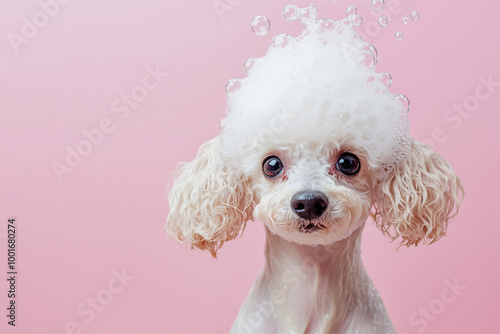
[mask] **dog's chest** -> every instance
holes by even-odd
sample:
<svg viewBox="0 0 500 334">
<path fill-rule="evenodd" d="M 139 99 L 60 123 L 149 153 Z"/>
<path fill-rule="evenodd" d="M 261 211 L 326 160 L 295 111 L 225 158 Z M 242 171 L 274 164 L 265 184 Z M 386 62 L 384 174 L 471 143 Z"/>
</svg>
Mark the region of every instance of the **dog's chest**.
<svg viewBox="0 0 500 334">
<path fill-rule="evenodd" d="M 296 333 L 300 334 L 348 333 L 394 333 L 392 326 L 378 293 L 367 276 L 363 275 L 364 270 L 351 272 L 348 280 L 341 280 L 337 277 L 331 277 L 316 267 L 298 266 L 290 265 L 281 271 L 275 271 L 271 274 L 265 270 L 256 282 L 242 308 L 231 333 Z"/>
</svg>

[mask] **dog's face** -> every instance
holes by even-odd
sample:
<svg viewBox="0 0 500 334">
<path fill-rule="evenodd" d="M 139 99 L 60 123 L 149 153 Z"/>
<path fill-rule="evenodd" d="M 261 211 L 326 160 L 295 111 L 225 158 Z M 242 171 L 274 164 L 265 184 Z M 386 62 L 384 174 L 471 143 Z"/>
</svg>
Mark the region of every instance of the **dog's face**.
<svg viewBox="0 0 500 334">
<path fill-rule="evenodd" d="M 302 141 L 291 143 L 287 146 L 279 145 L 266 147 L 252 158 L 255 162 L 255 166 L 248 175 L 255 203 L 254 217 L 264 222 L 270 231 L 288 240 L 307 245 L 328 244 L 346 238 L 365 221 L 368 216 L 373 203 L 376 180 L 375 169 L 370 167 L 368 153 L 361 148 L 346 142 L 331 142 L 323 143 Z"/>
</svg>

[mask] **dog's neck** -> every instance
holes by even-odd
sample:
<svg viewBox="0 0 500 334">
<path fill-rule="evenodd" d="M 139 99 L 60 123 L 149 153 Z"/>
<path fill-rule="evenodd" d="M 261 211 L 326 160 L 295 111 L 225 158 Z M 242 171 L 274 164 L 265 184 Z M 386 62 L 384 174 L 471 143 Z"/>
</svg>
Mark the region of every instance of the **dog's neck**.
<svg viewBox="0 0 500 334">
<path fill-rule="evenodd" d="M 309 313 L 308 326 L 322 322 L 317 317 L 328 317 L 332 320 L 327 322 L 335 328 L 324 329 L 319 332 L 340 332 L 350 319 L 346 319 L 361 296 L 359 294 L 368 290 L 370 281 L 365 273 L 360 254 L 361 227 L 349 237 L 326 246 L 320 245 L 315 247 L 303 245 L 287 241 L 273 234 L 266 229 L 267 234 L 266 251 L 266 266 L 263 276 L 269 276 L 270 283 L 275 289 L 279 287 L 283 290 L 284 298 L 283 304 L 290 310 L 294 309 L 301 314 Z"/>
<path fill-rule="evenodd" d="M 273 234 L 266 229 L 266 264 L 263 272 L 257 281 L 240 313 L 239 321 L 251 327 L 250 319 L 257 313 L 263 320 L 261 324 L 255 324 L 256 333 L 263 333 L 267 330 L 279 328 L 281 332 L 314 333 L 348 333 L 358 330 L 364 333 L 369 333 L 375 328 L 375 333 L 390 333 L 392 327 L 377 292 L 366 273 L 360 256 L 361 227 L 349 237 L 326 246 L 307 246 L 287 241 Z"/>
<path fill-rule="evenodd" d="M 364 273 L 360 252 L 361 233 L 362 228 L 358 229 L 349 237 L 326 246 L 320 245 L 313 247 L 314 246 L 301 245 L 294 242 L 287 241 L 273 234 L 266 227 L 266 248 L 265 252 L 266 260 L 266 270 L 272 275 L 295 268 L 297 270 L 301 269 L 303 273 L 307 273 L 308 277 L 312 275 L 317 279 L 327 279 L 328 282 L 337 282 L 352 281 L 353 275 Z"/>
</svg>

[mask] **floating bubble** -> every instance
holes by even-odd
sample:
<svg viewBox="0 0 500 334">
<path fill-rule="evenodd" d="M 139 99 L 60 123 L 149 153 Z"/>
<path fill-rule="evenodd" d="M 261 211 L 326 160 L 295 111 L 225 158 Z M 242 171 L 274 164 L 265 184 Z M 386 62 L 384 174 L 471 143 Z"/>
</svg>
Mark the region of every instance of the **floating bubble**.
<svg viewBox="0 0 500 334">
<path fill-rule="evenodd" d="M 260 36 L 262 36 L 268 33 L 270 29 L 270 21 L 264 16 L 257 16 L 252 20 L 251 24 L 251 28 L 255 35 Z"/>
<path fill-rule="evenodd" d="M 372 69 L 375 67 L 376 61 L 374 57 L 370 52 L 365 51 L 358 54 L 355 59 L 356 59 L 356 63 L 360 65 L 361 68 L 368 69 Z"/>
<path fill-rule="evenodd" d="M 381 16 L 378 18 L 378 22 L 380 26 L 386 26 L 388 23 L 388 18 L 385 16 Z"/>
<path fill-rule="evenodd" d="M 407 17 L 403 17 L 402 20 L 403 24 L 408 24 L 410 21 L 411 20 Z"/>
<path fill-rule="evenodd" d="M 418 11 L 414 11 L 411 13 L 411 17 L 414 21 L 418 21 L 420 18 L 420 13 Z"/>
<path fill-rule="evenodd" d="M 379 80 L 385 87 L 390 88 L 392 84 L 392 78 L 390 74 L 386 72 L 384 72 L 379 74 Z"/>
<path fill-rule="evenodd" d="M 248 74 L 251 69 L 254 65 L 255 63 L 255 59 L 251 58 L 253 59 L 249 59 L 245 62 L 244 67 L 245 73 Z"/>
<path fill-rule="evenodd" d="M 395 95 L 394 94 L 394 99 L 399 102 L 404 109 L 408 112 L 410 111 L 410 102 L 408 98 L 405 95 L 399 94 Z"/>
<path fill-rule="evenodd" d="M 396 32 L 394 36 L 395 36 L 396 40 L 402 40 L 404 36 L 404 34 L 403 33 L 398 31 L 399 32 Z"/>
<path fill-rule="evenodd" d="M 282 15 L 286 20 L 290 21 L 293 21 L 301 17 L 301 9 L 298 7 L 294 5 L 288 5 L 283 9 L 282 14 Z"/>
<path fill-rule="evenodd" d="M 229 93 L 233 93 L 237 91 L 241 88 L 242 84 L 240 80 L 236 79 L 231 79 L 226 83 L 225 88 L 226 93 L 231 94 Z"/>
<path fill-rule="evenodd" d="M 348 17 L 353 16 L 357 14 L 357 8 L 354 6 L 349 6 L 346 10 L 346 16 Z"/>
<path fill-rule="evenodd" d="M 375 11 L 379 11 L 383 9 L 385 4 L 384 0 L 372 0 L 371 3 L 372 9 Z"/>
</svg>

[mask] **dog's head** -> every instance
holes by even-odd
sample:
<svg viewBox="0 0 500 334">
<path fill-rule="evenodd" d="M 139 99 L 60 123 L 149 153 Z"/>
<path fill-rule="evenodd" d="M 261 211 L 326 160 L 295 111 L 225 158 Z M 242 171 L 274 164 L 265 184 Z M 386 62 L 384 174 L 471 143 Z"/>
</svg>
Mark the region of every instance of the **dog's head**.
<svg viewBox="0 0 500 334">
<path fill-rule="evenodd" d="M 167 222 L 168 232 L 181 241 L 189 241 L 193 247 L 210 251 L 214 257 L 223 243 L 238 236 L 247 221 L 255 217 L 264 222 L 271 232 L 290 241 L 308 245 L 329 244 L 347 237 L 365 222 L 373 208 L 379 229 L 395 238 L 401 236 L 403 244 L 410 245 L 423 241 L 434 242 L 444 235 L 448 221 L 456 214 L 457 198 L 461 185 L 450 166 L 440 155 L 410 137 L 406 108 L 399 97 L 391 94 L 369 60 L 377 61 L 372 47 L 356 37 L 354 31 L 343 22 L 330 21 L 329 25 L 313 23 L 299 38 L 283 37 L 271 47 L 265 57 L 253 61 L 247 78 L 231 82 L 228 93 L 228 114 L 221 124 L 221 135 L 201 147 L 195 160 L 185 165 L 169 194 L 170 212 Z"/>
</svg>

